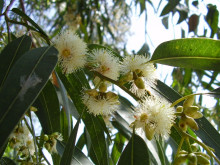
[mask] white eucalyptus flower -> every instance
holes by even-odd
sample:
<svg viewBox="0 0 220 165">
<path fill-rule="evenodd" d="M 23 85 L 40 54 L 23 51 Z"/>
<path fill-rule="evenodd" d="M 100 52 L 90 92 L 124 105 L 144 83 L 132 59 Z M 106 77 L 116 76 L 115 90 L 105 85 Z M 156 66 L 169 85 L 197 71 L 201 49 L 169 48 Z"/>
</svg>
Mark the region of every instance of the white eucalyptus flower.
<svg viewBox="0 0 220 165">
<path fill-rule="evenodd" d="M 171 103 L 162 98 L 157 97 L 149 96 L 142 102 L 141 102 L 139 106 L 135 108 L 135 113 L 134 115 L 136 119 L 133 123 L 136 129 L 137 128 L 142 128 L 144 131 L 148 139 L 151 140 L 155 134 L 156 139 L 160 136 L 166 138 L 169 136 L 171 128 L 173 124 L 176 117 L 175 115 L 175 111 L 173 107 L 171 107 Z"/>
<path fill-rule="evenodd" d="M 96 49 L 95 51 L 94 49 L 90 55 L 89 59 L 89 63 L 93 65 L 94 66 L 94 70 L 107 77 L 114 80 L 117 80 L 119 76 L 120 68 L 119 60 L 115 57 L 113 55 L 109 50 L 101 49 Z"/>
<path fill-rule="evenodd" d="M 83 68 L 86 63 L 86 55 L 87 47 L 86 43 L 75 34 L 74 31 L 68 30 L 66 30 L 58 36 L 55 40 L 55 46 L 59 52 L 58 59 L 60 67 L 61 66 L 63 73 L 69 74 L 76 71 L 77 70 Z"/>
</svg>

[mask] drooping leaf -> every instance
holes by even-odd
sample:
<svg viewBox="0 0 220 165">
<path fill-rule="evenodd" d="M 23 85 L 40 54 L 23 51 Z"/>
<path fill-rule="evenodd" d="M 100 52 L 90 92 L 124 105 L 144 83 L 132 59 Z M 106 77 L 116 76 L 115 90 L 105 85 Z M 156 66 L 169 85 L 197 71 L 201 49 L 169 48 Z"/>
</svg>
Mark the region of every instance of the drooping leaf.
<svg viewBox="0 0 220 165">
<path fill-rule="evenodd" d="M 148 148 L 144 140 L 139 136 L 135 134 L 133 134 L 131 140 L 130 138 L 129 142 L 123 151 L 118 163 L 118 165 L 145 165 L 150 164 L 150 160 Z"/>
<path fill-rule="evenodd" d="M 169 0 L 169 1 L 162 11 L 160 16 L 163 16 L 174 10 L 175 7 L 179 4 L 180 0 Z"/>
<path fill-rule="evenodd" d="M 159 45 L 154 52 L 152 57 L 151 62 L 163 64 L 180 67 L 188 68 L 214 70 L 220 71 L 220 41 L 216 40 L 201 38 L 192 38 L 190 39 L 181 39 L 165 42 Z"/>
<path fill-rule="evenodd" d="M 1 129 L 0 136 L 0 151 L 7 141 L 8 137 L 24 114 L 37 97 L 40 92 L 48 80 L 48 79 L 58 60 L 57 56 L 58 52 L 54 47 L 43 47 L 34 49 L 24 54 L 15 64 L 11 70 L 0 92 L 0 131 Z"/>
<path fill-rule="evenodd" d="M 74 152 L 73 154 L 71 163 L 75 165 L 93 165 L 93 164 L 89 159 L 79 148 L 75 146 Z M 63 142 L 57 141 L 57 146 L 56 146 L 58 153 L 62 156 L 64 152 L 65 146 L 66 146 Z"/>
<path fill-rule="evenodd" d="M 49 45 L 50 43 L 49 39 L 47 35 L 44 31 L 43 31 L 39 25 L 35 23 L 32 19 L 23 12 L 17 8 L 13 8 L 12 11 L 20 16 L 25 20 L 32 24 L 39 32 L 42 36 L 47 42 Z"/>
<path fill-rule="evenodd" d="M 51 134 L 55 132 L 61 132 L 60 129 L 60 109 L 58 100 L 55 89 L 50 81 L 48 81 L 48 82 L 44 88 L 41 92 L 34 104 L 34 105 L 38 110 L 36 113 L 40 122 L 42 127 L 45 134 Z"/>
<path fill-rule="evenodd" d="M 72 159 L 75 147 L 75 143 L 78 130 L 79 125 L 81 118 L 79 118 L 74 128 L 71 133 L 66 145 L 64 152 L 63 152 L 60 164 L 63 165 L 67 165 L 71 164 Z"/>
<path fill-rule="evenodd" d="M 31 45 L 31 38 L 28 36 L 24 35 L 14 40 L 5 47 L 2 51 L 0 55 L 0 71 L 1 69 L 0 76 L 0 87 L 2 86 L 4 82 L 7 77 L 10 70 L 17 60 L 26 52 L 30 49 Z"/>
<path fill-rule="evenodd" d="M 208 10 L 207 17 L 206 15 L 206 20 L 209 25 L 211 29 L 211 36 L 209 37 L 213 38 L 215 33 L 216 33 L 218 29 L 219 17 L 219 12 L 216 6 L 217 5 L 208 4 L 207 6 Z"/>
</svg>

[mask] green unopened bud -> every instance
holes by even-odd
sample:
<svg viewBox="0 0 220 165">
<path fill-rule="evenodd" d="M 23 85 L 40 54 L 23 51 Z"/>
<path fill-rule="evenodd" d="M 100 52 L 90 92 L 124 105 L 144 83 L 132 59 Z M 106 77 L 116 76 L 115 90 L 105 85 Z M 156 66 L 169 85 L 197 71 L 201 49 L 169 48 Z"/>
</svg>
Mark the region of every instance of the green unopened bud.
<svg viewBox="0 0 220 165">
<path fill-rule="evenodd" d="M 133 73 L 132 72 L 128 72 L 128 73 L 121 77 L 119 81 L 120 84 L 122 85 L 126 83 L 131 81 L 132 79 L 133 81 Z"/>
<path fill-rule="evenodd" d="M 205 153 L 201 152 L 195 152 L 195 153 L 197 156 L 200 155 L 206 157 L 209 161 L 211 158 L 211 157 Z"/>
<path fill-rule="evenodd" d="M 104 93 L 105 91 L 106 93 L 107 87 L 106 83 L 102 82 L 99 87 L 99 91 Z"/>
<path fill-rule="evenodd" d="M 176 112 L 182 113 L 183 111 L 183 106 L 179 106 L 176 108 Z"/>
<path fill-rule="evenodd" d="M 186 114 L 186 115 L 191 117 L 195 119 L 197 119 L 203 117 L 203 114 L 197 110 L 200 109 L 196 106 L 191 106 L 184 109 L 184 114 Z"/>
<path fill-rule="evenodd" d="M 142 78 L 138 77 L 138 78 L 134 80 L 135 85 L 140 89 L 145 89 L 145 84 Z"/>
<path fill-rule="evenodd" d="M 136 69 L 135 72 L 136 73 L 138 77 L 143 77 L 143 73 L 142 70 L 138 69 Z"/>
<path fill-rule="evenodd" d="M 182 119 L 185 120 L 186 124 L 191 128 L 195 130 L 198 130 L 199 129 L 198 125 L 195 120 L 191 117 L 187 116 L 183 116 Z"/>
<path fill-rule="evenodd" d="M 174 161 L 173 165 L 181 165 L 185 162 L 187 158 L 187 154 L 179 154 Z"/>
<path fill-rule="evenodd" d="M 50 151 L 51 151 L 51 147 L 49 143 L 45 143 L 44 145 L 47 150 Z"/>
<path fill-rule="evenodd" d="M 31 111 L 36 112 L 37 112 L 37 108 L 32 106 L 30 108 Z"/>
<path fill-rule="evenodd" d="M 204 156 L 200 155 L 197 155 L 197 163 L 199 164 L 203 164 L 201 165 L 205 164 L 209 164 L 210 163 L 208 159 Z"/>
<path fill-rule="evenodd" d="M 181 118 L 178 124 L 179 124 L 179 126 L 185 133 L 187 129 L 187 126 L 186 121 Z"/>
<path fill-rule="evenodd" d="M 98 93 L 96 89 L 89 89 L 84 92 L 86 93 L 90 96 L 96 97 L 97 95 L 98 97 Z"/>
<path fill-rule="evenodd" d="M 199 145 L 197 143 L 193 143 L 192 145 L 191 143 L 191 148 L 193 152 L 195 152 L 199 150 Z"/>
<path fill-rule="evenodd" d="M 190 153 L 188 156 L 189 164 L 192 165 L 197 165 L 197 157 L 194 153 Z"/>
<path fill-rule="evenodd" d="M 188 154 L 188 152 L 184 150 L 182 150 L 178 153 L 181 154 Z"/>
<path fill-rule="evenodd" d="M 148 126 L 150 125 L 145 124 L 145 136 L 146 136 L 148 140 L 152 140 L 154 136 L 155 132 L 155 129 L 151 127 Z"/>
<path fill-rule="evenodd" d="M 48 141 L 49 139 L 48 135 L 45 134 L 44 137 L 44 141 Z"/>
<path fill-rule="evenodd" d="M 110 91 L 106 93 L 106 98 L 109 99 L 113 99 L 118 100 L 119 96 L 118 98 L 118 95 Z"/>
<path fill-rule="evenodd" d="M 189 97 L 184 101 L 183 106 L 184 108 L 192 106 L 194 102 L 194 96 L 191 96 Z"/>
</svg>

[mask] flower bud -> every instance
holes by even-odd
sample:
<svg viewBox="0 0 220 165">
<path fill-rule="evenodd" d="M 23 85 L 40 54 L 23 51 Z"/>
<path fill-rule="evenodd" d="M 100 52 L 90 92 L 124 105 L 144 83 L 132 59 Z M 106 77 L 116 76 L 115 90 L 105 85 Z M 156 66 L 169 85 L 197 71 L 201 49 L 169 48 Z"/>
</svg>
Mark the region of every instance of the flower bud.
<svg viewBox="0 0 220 165">
<path fill-rule="evenodd" d="M 146 136 L 148 140 L 152 140 L 154 136 L 155 132 L 155 129 L 146 124 L 145 125 L 145 136 Z"/>
<path fill-rule="evenodd" d="M 195 152 L 199 150 L 199 145 L 197 143 L 193 143 L 192 145 L 191 143 L 191 148 L 193 152 Z"/>
<path fill-rule="evenodd" d="M 118 95 L 110 91 L 106 93 L 106 98 L 109 99 L 113 99 L 118 100 L 119 96 L 118 98 Z"/>
<path fill-rule="evenodd" d="M 185 133 L 187 129 L 187 126 L 186 121 L 181 118 L 178 124 L 179 124 L 179 126 Z"/>
<path fill-rule="evenodd" d="M 182 113 L 183 111 L 183 106 L 179 106 L 176 108 L 176 112 Z"/>
<path fill-rule="evenodd" d="M 122 85 L 126 83 L 127 82 L 131 82 L 129 81 L 133 80 L 133 73 L 132 72 L 128 72 L 128 73 L 121 77 L 119 81 L 120 84 Z"/>
<path fill-rule="evenodd" d="M 99 87 L 99 91 L 104 93 L 104 91 L 105 93 L 107 89 L 107 85 L 103 82 L 102 82 Z"/>
<path fill-rule="evenodd" d="M 189 164 L 192 165 L 197 165 L 197 157 L 194 153 L 190 153 L 188 156 Z"/>
<path fill-rule="evenodd" d="M 200 109 L 196 106 L 191 106 L 184 109 L 184 114 L 186 114 L 186 115 L 191 117 L 195 119 L 201 118 L 203 115 L 202 113 L 197 110 Z"/>
<path fill-rule="evenodd" d="M 174 161 L 173 165 L 181 165 L 185 162 L 187 158 L 187 154 L 179 154 Z"/>
<path fill-rule="evenodd" d="M 184 101 L 183 106 L 184 108 L 192 106 L 194 102 L 194 96 L 191 96 L 189 97 Z"/>
<path fill-rule="evenodd" d="M 202 152 L 195 152 L 196 155 L 200 155 L 205 157 L 209 160 L 212 158 L 208 155 Z"/>
<path fill-rule="evenodd" d="M 191 117 L 187 116 L 182 117 L 183 119 L 184 121 L 185 119 L 186 124 L 191 128 L 195 130 L 198 130 L 199 129 L 198 125 L 195 120 Z"/>
<path fill-rule="evenodd" d="M 138 77 L 138 78 L 134 80 L 135 85 L 140 89 L 145 89 L 145 84 L 142 78 Z"/>
<path fill-rule="evenodd" d="M 90 96 L 96 97 L 97 95 L 98 97 L 98 93 L 96 89 L 89 89 L 84 92 L 86 93 Z"/>
<path fill-rule="evenodd" d="M 201 155 L 197 155 L 197 163 L 200 164 L 210 164 L 209 160 L 204 156 Z"/>
<path fill-rule="evenodd" d="M 178 153 L 181 154 L 188 154 L 188 152 L 184 150 L 182 150 Z"/>
<path fill-rule="evenodd" d="M 48 135 L 45 134 L 44 137 L 44 141 L 48 141 L 49 139 Z"/>
</svg>

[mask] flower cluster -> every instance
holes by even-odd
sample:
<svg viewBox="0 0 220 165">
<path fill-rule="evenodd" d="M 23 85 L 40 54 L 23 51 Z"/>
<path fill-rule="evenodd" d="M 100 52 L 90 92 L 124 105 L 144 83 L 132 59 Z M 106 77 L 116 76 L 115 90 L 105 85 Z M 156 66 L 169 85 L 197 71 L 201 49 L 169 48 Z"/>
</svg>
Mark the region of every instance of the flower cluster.
<svg viewBox="0 0 220 165">
<path fill-rule="evenodd" d="M 19 124 L 14 130 L 10 136 L 9 141 L 9 145 L 17 150 L 19 155 L 23 155 L 23 157 L 28 157 L 33 156 L 35 151 L 33 139 L 26 125 L 24 124 Z"/>
<path fill-rule="evenodd" d="M 146 137 L 150 140 L 155 136 L 157 138 L 160 136 L 164 136 L 162 137 L 167 138 L 170 133 L 170 130 L 174 122 L 175 118 L 175 110 L 171 105 L 171 104 L 164 99 L 156 97 L 150 96 L 149 96 L 142 102 L 141 102 L 139 106 L 135 108 L 135 115 L 134 113 L 135 121 L 130 125 L 133 126 L 137 129 L 141 128 L 145 133 Z"/>
<path fill-rule="evenodd" d="M 141 97 L 145 96 L 146 92 L 146 84 L 154 82 L 157 76 L 156 75 L 156 70 L 153 64 L 148 62 L 150 59 L 145 57 L 141 55 L 132 55 L 124 58 L 121 68 L 121 72 L 123 76 L 124 75 L 121 80 L 121 83 L 131 82 L 131 91 L 138 96 Z"/>
<path fill-rule="evenodd" d="M 44 139 L 45 143 L 44 145 L 47 150 L 51 153 L 57 153 L 56 144 L 57 144 L 57 140 L 62 141 L 63 141 L 63 137 L 60 133 L 56 132 L 55 132 L 50 135 L 44 135 Z"/>
</svg>

